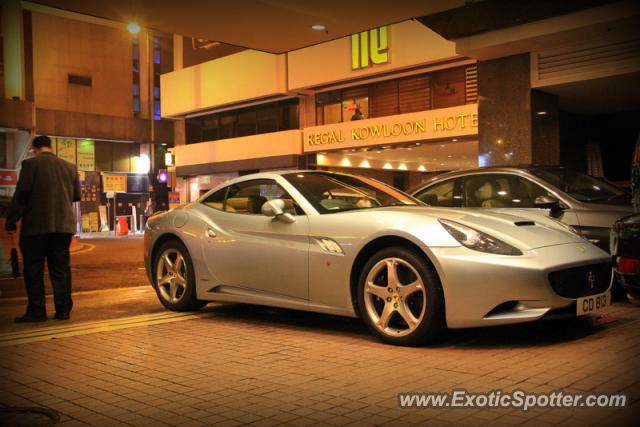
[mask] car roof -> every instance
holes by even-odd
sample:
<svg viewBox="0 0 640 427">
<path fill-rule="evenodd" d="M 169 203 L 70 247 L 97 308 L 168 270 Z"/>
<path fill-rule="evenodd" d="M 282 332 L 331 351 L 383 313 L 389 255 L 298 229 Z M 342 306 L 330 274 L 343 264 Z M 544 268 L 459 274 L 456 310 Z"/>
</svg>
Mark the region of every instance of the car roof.
<svg viewBox="0 0 640 427">
<path fill-rule="evenodd" d="M 463 169 L 447 172 L 433 176 L 423 183 L 408 190 L 407 193 L 411 194 L 436 182 L 451 178 L 473 174 L 488 173 L 498 172 L 503 173 L 526 173 L 543 169 L 567 169 L 566 167 L 557 165 L 514 165 L 512 166 L 490 166 L 475 168 Z"/>
</svg>

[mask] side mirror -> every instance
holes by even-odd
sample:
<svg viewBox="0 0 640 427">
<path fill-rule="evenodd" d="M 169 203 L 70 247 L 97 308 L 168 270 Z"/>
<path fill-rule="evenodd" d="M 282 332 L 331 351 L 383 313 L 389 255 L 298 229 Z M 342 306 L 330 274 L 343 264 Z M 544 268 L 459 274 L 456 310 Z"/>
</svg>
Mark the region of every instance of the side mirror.
<svg viewBox="0 0 640 427">
<path fill-rule="evenodd" d="M 541 196 L 539 196 L 535 199 L 534 204 L 535 208 L 545 209 L 550 209 L 559 208 L 560 205 L 558 200 L 555 198 L 551 196 L 545 195 Z"/>
<path fill-rule="evenodd" d="M 562 213 L 563 209 L 560 205 L 559 200 L 551 196 L 547 195 L 539 196 L 534 200 L 534 207 L 541 209 L 550 209 L 550 216 L 556 218 L 560 217 Z"/>
<path fill-rule="evenodd" d="M 286 223 L 291 223 L 295 222 L 295 216 L 284 212 L 285 204 L 283 200 L 279 199 L 276 199 L 265 202 L 262 206 L 261 209 L 262 214 L 268 217 L 281 220 Z"/>
</svg>

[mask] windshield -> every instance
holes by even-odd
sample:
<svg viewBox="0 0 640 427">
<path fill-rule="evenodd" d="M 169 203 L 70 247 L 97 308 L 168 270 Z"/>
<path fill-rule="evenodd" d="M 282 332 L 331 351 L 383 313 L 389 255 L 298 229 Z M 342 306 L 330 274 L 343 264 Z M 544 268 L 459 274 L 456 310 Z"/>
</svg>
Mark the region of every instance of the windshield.
<svg viewBox="0 0 640 427">
<path fill-rule="evenodd" d="M 417 206 L 422 205 L 419 201 L 391 187 L 374 180 L 362 177 L 338 173 L 314 172 L 292 173 L 283 175 L 314 207 L 320 214 L 340 212 L 350 210 L 391 206 Z"/>
<path fill-rule="evenodd" d="M 560 189 L 579 201 L 584 202 L 598 202 L 611 200 L 626 196 L 626 192 L 600 179 L 590 176 L 586 174 L 563 168 L 540 168 L 531 171 L 534 175 L 546 181 Z"/>
</svg>

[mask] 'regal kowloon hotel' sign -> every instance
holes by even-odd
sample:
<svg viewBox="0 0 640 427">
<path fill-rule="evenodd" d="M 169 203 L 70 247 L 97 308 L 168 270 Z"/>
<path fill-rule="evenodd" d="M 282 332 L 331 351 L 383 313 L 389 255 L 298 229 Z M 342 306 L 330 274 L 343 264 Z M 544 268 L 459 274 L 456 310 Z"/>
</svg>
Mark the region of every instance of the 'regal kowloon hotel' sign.
<svg viewBox="0 0 640 427">
<path fill-rule="evenodd" d="M 456 107 L 369 119 L 353 121 L 329 125 L 304 128 L 304 150 L 308 152 L 339 148 L 348 148 L 390 143 L 396 143 L 453 137 L 477 135 L 478 129 L 477 104 L 470 104 Z"/>
</svg>

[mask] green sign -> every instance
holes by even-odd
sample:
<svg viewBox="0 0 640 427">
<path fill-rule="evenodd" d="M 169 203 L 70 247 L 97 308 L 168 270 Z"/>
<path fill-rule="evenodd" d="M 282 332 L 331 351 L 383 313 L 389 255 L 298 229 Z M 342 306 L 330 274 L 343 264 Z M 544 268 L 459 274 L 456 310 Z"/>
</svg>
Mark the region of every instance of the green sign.
<svg viewBox="0 0 640 427">
<path fill-rule="evenodd" d="M 79 170 L 88 171 L 95 171 L 95 146 L 94 141 L 90 140 L 79 140 L 77 143 L 77 166 Z"/>
</svg>

